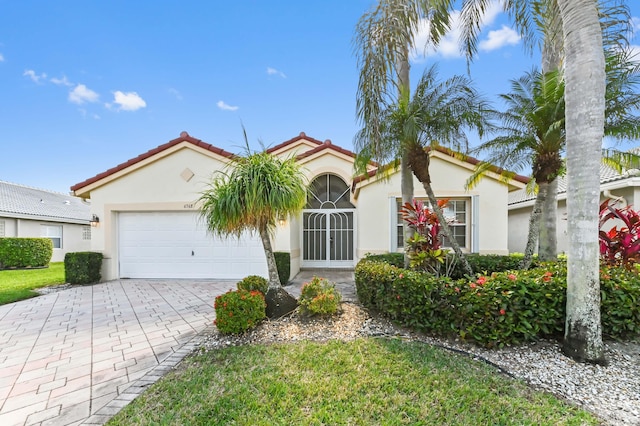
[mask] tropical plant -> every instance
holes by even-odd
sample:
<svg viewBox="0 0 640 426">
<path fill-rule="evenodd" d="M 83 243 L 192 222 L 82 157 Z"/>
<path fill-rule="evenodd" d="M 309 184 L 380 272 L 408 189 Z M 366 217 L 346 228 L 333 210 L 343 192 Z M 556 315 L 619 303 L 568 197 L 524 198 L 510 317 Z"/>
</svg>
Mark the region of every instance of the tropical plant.
<svg viewBox="0 0 640 426">
<path fill-rule="evenodd" d="M 410 260 L 410 267 L 415 270 L 427 271 L 437 276 L 440 276 L 442 267 L 447 265 L 444 273 L 447 277 L 456 262 L 449 262 L 448 250 L 442 248 L 441 233 L 441 227 L 438 219 L 434 212 L 428 209 L 422 201 L 414 199 L 413 203 L 406 203 L 401 207 L 401 214 L 403 219 L 415 233 L 407 241 L 407 246 L 406 250 Z M 445 208 L 448 200 L 438 200 L 438 205 L 441 209 Z"/>
<path fill-rule="evenodd" d="M 305 178 L 293 157 L 282 159 L 264 152 L 251 153 L 245 131 L 246 155 L 234 157 L 226 171 L 215 175 L 208 187 L 201 195 L 199 199 L 201 215 L 210 233 L 224 237 L 239 236 L 246 231 L 258 233 L 262 241 L 266 257 L 269 275 L 269 287 L 266 295 L 267 307 L 267 315 L 271 317 L 280 316 L 296 308 L 297 301 L 282 288 L 271 243 L 271 236 L 275 231 L 277 218 L 297 214 L 306 204 L 307 192 Z"/>
<path fill-rule="evenodd" d="M 621 208 L 610 205 L 610 200 L 605 200 L 600 206 L 599 238 L 600 246 L 600 255 L 603 262 L 610 266 L 622 266 L 631 270 L 635 270 L 635 265 L 640 262 L 640 214 L 629 206 Z M 608 222 L 612 220 L 617 223 L 605 232 L 604 229 Z M 621 224 L 619 228 L 617 222 Z"/>
<path fill-rule="evenodd" d="M 222 334 L 238 334 L 246 331 L 256 326 L 265 316 L 265 310 L 266 306 L 264 294 L 257 290 L 249 291 L 240 289 L 235 291 L 231 290 L 215 298 L 214 305 L 216 316 L 214 323 Z"/>
<path fill-rule="evenodd" d="M 466 151 L 468 147 L 468 140 L 465 130 L 476 130 L 481 136 L 489 127 L 489 107 L 485 100 L 474 88 L 471 80 L 463 76 L 454 76 L 444 81 L 438 79 L 436 66 L 432 66 L 424 72 L 415 90 L 413 97 L 403 96 L 397 104 L 388 105 L 381 115 L 379 148 L 373 148 L 367 144 L 367 138 L 364 129 L 356 135 L 356 145 L 366 148 L 360 152 L 382 163 L 392 160 L 400 153 L 405 156 L 412 173 L 422 184 L 431 205 L 441 225 L 443 234 L 447 239 L 456 255 L 468 273 L 473 274 L 457 242 L 452 236 L 432 187 L 432 180 L 429 168 L 430 162 L 430 151 L 444 145 L 451 147 L 455 151 Z"/>
<path fill-rule="evenodd" d="M 409 65 L 409 49 L 414 46 L 414 37 L 422 20 L 429 20 L 430 39 L 436 44 L 450 27 L 450 1 L 394 0 L 380 0 L 376 7 L 363 15 L 357 23 L 354 44 L 360 70 L 357 94 L 357 115 L 363 127 L 356 139 L 356 150 L 367 152 L 366 159 L 390 155 L 400 160 L 402 203 L 410 202 L 413 198 L 413 179 L 405 151 L 398 151 L 396 147 L 389 147 L 382 137 L 383 117 L 390 104 L 407 102 L 410 94 Z M 410 237 L 410 230 L 405 225 L 404 230 L 405 240 Z M 405 254 L 405 264 L 408 265 L 408 256 Z M 405 135 L 399 135 L 403 141 Z M 391 93 L 396 91 L 396 97 Z"/>
</svg>

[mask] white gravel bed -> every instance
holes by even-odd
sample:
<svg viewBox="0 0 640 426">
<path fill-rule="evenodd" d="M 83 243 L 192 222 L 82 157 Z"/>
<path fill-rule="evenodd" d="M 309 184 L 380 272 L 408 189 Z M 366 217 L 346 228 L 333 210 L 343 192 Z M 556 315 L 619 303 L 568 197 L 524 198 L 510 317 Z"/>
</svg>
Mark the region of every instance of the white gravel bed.
<svg viewBox="0 0 640 426">
<path fill-rule="evenodd" d="M 559 343 L 552 341 L 541 341 L 521 346 L 498 349 L 487 349 L 462 342 L 425 336 L 396 326 L 386 319 L 370 315 L 367 310 L 355 303 L 342 303 L 342 313 L 328 318 L 303 318 L 296 312 L 284 318 L 264 322 L 254 329 L 240 336 L 224 336 L 212 327 L 204 340 L 203 347 L 208 350 L 233 345 L 300 341 L 305 340 L 324 341 L 332 339 L 350 340 L 369 336 L 392 337 L 423 342 L 455 351 L 492 364 L 511 376 L 525 381 L 534 388 L 550 392 L 594 413 L 607 425 L 640 425 L 640 344 L 611 342 L 606 342 L 606 357 L 610 365 L 602 366 L 578 363 L 563 355 Z"/>
</svg>

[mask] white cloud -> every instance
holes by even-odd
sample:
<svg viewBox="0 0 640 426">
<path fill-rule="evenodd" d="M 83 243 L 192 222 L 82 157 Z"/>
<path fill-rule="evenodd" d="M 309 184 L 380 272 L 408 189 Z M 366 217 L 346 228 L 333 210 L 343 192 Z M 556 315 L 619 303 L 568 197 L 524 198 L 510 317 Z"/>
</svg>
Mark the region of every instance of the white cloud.
<svg viewBox="0 0 640 426">
<path fill-rule="evenodd" d="M 100 96 L 95 92 L 88 88 L 83 84 L 78 84 L 69 94 L 68 98 L 70 102 L 78 104 L 83 104 L 87 102 L 97 102 Z"/>
<path fill-rule="evenodd" d="M 277 75 L 283 78 L 286 78 L 286 75 L 282 72 L 276 69 L 271 67 L 267 67 L 267 74 L 270 75 Z"/>
<path fill-rule="evenodd" d="M 178 90 L 173 88 L 169 88 L 168 91 L 171 94 L 175 96 L 178 100 L 182 100 L 183 98 L 181 94 Z"/>
<path fill-rule="evenodd" d="M 0 62 L 3 62 L 5 60 L 3 55 L 0 53 Z"/>
<path fill-rule="evenodd" d="M 503 25 L 500 30 L 494 30 L 489 32 L 487 38 L 479 43 L 479 49 L 485 51 L 490 51 L 502 48 L 507 45 L 517 45 L 521 38 L 520 35 L 513 29 Z"/>
<path fill-rule="evenodd" d="M 231 111 L 235 111 L 239 109 L 239 107 L 237 106 L 232 106 L 225 103 L 224 101 L 220 100 L 216 104 L 219 109 L 224 110 Z"/>
<path fill-rule="evenodd" d="M 636 35 L 637 35 L 640 30 L 640 17 L 634 17 L 636 16 L 632 17 L 631 18 L 631 26 L 635 36 Z"/>
<path fill-rule="evenodd" d="M 135 111 L 142 108 L 146 107 L 146 102 L 135 92 L 129 92 L 125 93 L 121 91 L 114 91 L 114 99 L 113 103 L 119 105 L 118 110 L 129 111 Z M 111 106 L 107 103 L 107 107 Z"/>
<path fill-rule="evenodd" d="M 59 79 L 54 77 L 50 79 L 51 82 L 57 85 L 66 86 L 68 87 L 73 86 L 73 83 L 69 82 L 66 76 L 63 76 L 63 77 Z"/>
<path fill-rule="evenodd" d="M 414 38 L 414 48 L 410 54 L 412 61 L 419 62 L 423 61 L 426 57 L 437 56 L 445 58 L 461 58 L 463 54 L 460 49 L 460 40 L 462 32 L 460 21 L 460 10 L 455 10 L 450 13 L 451 27 L 449 32 L 442 37 L 439 44 L 435 47 L 429 43 L 429 22 L 425 20 L 420 23 L 418 30 Z M 481 26 L 481 30 L 493 24 L 498 16 L 503 12 L 501 1 L 493 0 L 489 5 L 485 11 Z"/>
<path fill-rule="evenodd" d="M 32 81 L 38 84 L 40 84 L 40 80 L 46 79 L 47 76 L 45 72 L 39 75 L 33 70 L 25 70 L 23 74 L 24 76 L 28 76 Z"/>
</svg>

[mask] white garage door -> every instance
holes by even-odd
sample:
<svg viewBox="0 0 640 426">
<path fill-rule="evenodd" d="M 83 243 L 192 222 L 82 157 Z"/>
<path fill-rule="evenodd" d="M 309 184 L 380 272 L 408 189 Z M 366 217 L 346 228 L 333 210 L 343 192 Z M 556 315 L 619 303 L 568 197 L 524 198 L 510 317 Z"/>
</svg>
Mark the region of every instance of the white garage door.
<svg viewBox="0 0 640 426">
<path fill-rule="evenodd" d="M 196 212 L 121 212 L 118 220 L 119 236 L 119 265 L 121 278 L 200 278 L 239 279 L 252 274 L 268 277 L 264 252 L 259 237 L 244 236 L 240 238 L 219 239 L 207 234 L 204 225 L 200 223 Z"/>
</svg>

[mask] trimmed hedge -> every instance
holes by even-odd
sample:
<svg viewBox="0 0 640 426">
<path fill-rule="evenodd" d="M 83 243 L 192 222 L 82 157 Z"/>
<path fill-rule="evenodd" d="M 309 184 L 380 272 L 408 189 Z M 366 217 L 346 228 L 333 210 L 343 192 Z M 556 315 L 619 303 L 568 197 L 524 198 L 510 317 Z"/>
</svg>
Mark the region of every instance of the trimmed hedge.
<svg viewBox="0 0 640 426">
<path fill-rule="evenodd" d="M 548 263 L 527 271 L 515 271 L 495 272 L 490 275 L 479 275 L 472 279 L 437 278 L 428 274 L 405 270 L 386 263 L 366 258 L 359 262 L 355 270 L 357 295 L 365 306 L 375 309 L 401 324 L 422 331 L 449 336 L 458 336 L 489 347 L 520 343 L 543 337 L 562 336 L 564 328 L 566 297 L 566 263 L 560 262 Z M 601 280 L 602 301 L 601 310 L 603 333 L 611 338 L 622 338 L 640 335 L 640 276 L 622 269 L 603 269 Z"/>
<path fill-rule="evenodd" d="M 47 266 L 52 258 L 53 250 L 53 246 L 52 241 L 48 238 L 24 238 L 2 237 L 0 240 L 0 269 L 15 268 L 42 267 Z"/>
<path fill-rule="evenodd" d="M 87 284 L 99 282 L 101 279 L 101 270 L 103 257 L 102 253 L 94 252 L 72 252 L 65 255 L 64 263 L 65 267 L 65 282 L 72 284 Z"/>
<path fill-rule="evenodd" d="M 251 291 L 255 290 L 259 291 L 264 294 L 266 294 L 268 287 L 268 281 L 266 278 L 256 275 L 249 275 L 237 283 L 237 289 L 240 290 Z"/>
<path fill-rule="evenodd" d="M 281 285 L 285 286 L 288 282 L 291 274 L 290 252 L 274 252 L 275 259 L 279 277 Z"/>
</svg>

